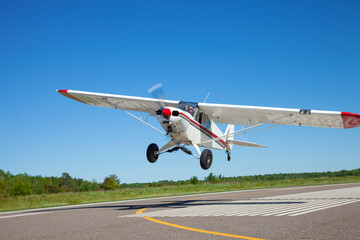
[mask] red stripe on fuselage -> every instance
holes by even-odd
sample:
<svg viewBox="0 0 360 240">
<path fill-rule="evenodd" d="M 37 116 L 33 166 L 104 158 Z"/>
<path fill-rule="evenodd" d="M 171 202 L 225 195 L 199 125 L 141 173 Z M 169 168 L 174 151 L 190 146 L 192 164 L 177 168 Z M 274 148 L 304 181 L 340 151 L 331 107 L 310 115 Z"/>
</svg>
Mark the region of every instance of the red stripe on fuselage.
<svg viewBox="0 0 360 240">
<path fill-rule="evenodd" d="M 201 125 L 197 122 L 193 120 L 187 116 L 185 114 L 180 112 L 180 115 L 184 116 L 185 118 L 199 128 L 205 132 L 209 135 L 213 137 L 215 139 L 219 137 L 212 132 Z M 217 139 L 219 140 L 215 140 L 221 143 L 225 148 L 226 146 L 226 144 L 224 140 L 220 139 Z"/>
</svg>

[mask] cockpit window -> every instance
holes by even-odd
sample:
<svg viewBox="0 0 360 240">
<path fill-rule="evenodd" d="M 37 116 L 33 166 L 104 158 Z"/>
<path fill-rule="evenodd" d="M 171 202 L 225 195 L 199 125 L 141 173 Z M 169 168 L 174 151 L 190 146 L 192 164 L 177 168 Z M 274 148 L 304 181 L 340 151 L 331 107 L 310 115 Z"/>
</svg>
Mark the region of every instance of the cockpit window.
<svg viewBox="0 0 360 240">
<path fill-rule="evenodd" d="M 192 115 L 193 117 L 196 112 L 197 108 L 197 103 L 193 102 L 185 102 L 181 101 L 180 103 L 179 101 L 178 108 L 185 111 L 186 111 Z"/>
</svg>

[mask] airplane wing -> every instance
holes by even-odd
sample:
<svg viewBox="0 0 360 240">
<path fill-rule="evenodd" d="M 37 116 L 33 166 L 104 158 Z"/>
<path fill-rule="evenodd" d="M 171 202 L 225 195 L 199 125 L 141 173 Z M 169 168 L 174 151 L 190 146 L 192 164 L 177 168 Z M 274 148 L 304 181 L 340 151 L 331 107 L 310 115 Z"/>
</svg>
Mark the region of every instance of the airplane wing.
<svg viewBox="0 0 360 240">
<path fill-rule="evenodd" d="M 155 115 L 155 110 L 160 107 L 160 102 L 162 102 L 167 106 L 175 107 L 178 105 L 178 101 L 165 100 L 161 99 L 148 98 L 128 96 L 109 94 L 98 93 L 81 91 L 69 90 L 56 90 L 61 94 L 67 97 L 80 102 L 91 105 L 96 106 L 127 110 L 134 111 L 146 112 L 152 114 L 150 115 Z"/>
<path fill-rule="evenodd" d="M 198 103 L 200 110 L 210 117 L 214 122 L 219 123 L 251 126 L 260 123 L 264 123 L 288 125 L 334 128 L 352 128 L 360 126 L 360 115 L 352 113 L 331 111 L 324 111 L 304 109 L 273 108 L 269 107 L 261 107 L 237 105 L 216 104 L 204 103 Z"/>
</svg>

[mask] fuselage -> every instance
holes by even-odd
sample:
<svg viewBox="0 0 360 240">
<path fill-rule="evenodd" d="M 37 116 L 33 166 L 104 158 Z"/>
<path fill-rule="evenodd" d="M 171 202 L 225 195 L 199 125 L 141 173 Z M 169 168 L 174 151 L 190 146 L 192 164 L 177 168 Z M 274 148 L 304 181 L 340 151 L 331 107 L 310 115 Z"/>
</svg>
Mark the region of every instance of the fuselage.
<svg viewBox="0 0 360 240">
<path fill-rule="evenodd" d="M 172 107 L 166 107 L 166 108 L 158 110 L 156 115 L 159 122 L 164 129 L 170 136 L 174 140 L 179 143 L 190 145 L 197 145 L 201 147 L 204 147 L 222 150 L 226 150 L 226 142 L 222 139 L 220 139 L 202 144 L 202 142 L 222 136 L 223 134 L 219 128 L 213 122 L 208 119 L 203 119 L 203 122 L 201 123 L 196 120 L 191 113 L 178 108 Z"/>
</svg>

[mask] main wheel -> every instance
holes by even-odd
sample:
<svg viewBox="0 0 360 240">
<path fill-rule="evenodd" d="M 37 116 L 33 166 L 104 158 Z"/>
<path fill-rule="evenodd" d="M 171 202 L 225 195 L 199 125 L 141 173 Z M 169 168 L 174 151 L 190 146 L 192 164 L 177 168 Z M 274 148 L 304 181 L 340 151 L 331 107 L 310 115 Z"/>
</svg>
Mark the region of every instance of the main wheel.
<svg viewBox="0 0 360 240">
<path fill-rule="evenodd" d="M 212 153 L 209 149 L 205 149 L 201 154 L 200 159 L 200 164 L 202 168 L 202 169 L 206 170 L 210 168 L 212 163 L 212 159 L 213 159 Z"/>
<path fill-rule="evenodd" d="M 157 160 L 159 155 L 157 153 L 159 149 L 157 145 L 154 143 L 153 143 L 149 145 L 147 149 L 147 158 L 150 163 L 155 163 Z"/>
</svg>

